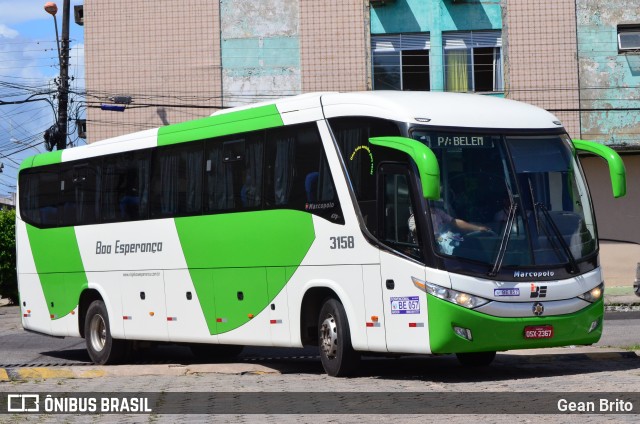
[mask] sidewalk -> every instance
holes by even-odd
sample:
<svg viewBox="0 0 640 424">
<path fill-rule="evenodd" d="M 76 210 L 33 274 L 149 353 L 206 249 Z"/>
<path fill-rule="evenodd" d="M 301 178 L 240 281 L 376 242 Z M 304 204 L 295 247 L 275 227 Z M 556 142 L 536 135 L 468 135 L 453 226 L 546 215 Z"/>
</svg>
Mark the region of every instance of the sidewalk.
<svg viewBox="0 0 640 424">
<path fill-rule="evenodd" d="M 636 310 L 640 310 L 640 297 L 636 296 L 633 291 L 633 283 L 636 277 L 636 270 L 638 262 L 640 262 L 640 245 L 632 243 L 628 243 L 605 241 L 600 241 L 600 263 L 602 267 L 603 276 L 605 283 L 605 304 L 608 310 L 621 311 Z"/>
</svg>

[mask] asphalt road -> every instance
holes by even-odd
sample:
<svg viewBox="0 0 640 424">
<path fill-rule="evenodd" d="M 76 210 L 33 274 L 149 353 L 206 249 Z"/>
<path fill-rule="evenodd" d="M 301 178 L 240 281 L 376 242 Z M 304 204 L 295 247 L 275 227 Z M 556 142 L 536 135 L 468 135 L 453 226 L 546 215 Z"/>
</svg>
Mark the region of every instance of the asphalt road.
<svg viewBox="0 0 640 424">
<path fill-rule="evenodd" d="M 86 351 L 84 339 L 76 338 L 68 338 L 60 339 L 27 332 L 23 330 L 16 315 L 17 307 L 5 307 L 0 309 L 0 367 L 45 366 L 77 365 L 90 364 L 90 360 Z M 640 351 L 640 312 L 612 312 L 605 314 L 603 337 L 595 346 L 627 349 L 633 347 Z M 316 348 L 293 349 L 286 348 L 247 347 L 237 360 L 258 363 L 270 363 L 291 360 L 297 362 L 306 361 L 315 363 L 319 361 Z M 134 354 L 129 363 L 137 364 L 160 363 L 192 364 L 198 362 L 188 347 L 173 345 L 163 345 L 156 347 L 144 348 Z"/>
</svg>

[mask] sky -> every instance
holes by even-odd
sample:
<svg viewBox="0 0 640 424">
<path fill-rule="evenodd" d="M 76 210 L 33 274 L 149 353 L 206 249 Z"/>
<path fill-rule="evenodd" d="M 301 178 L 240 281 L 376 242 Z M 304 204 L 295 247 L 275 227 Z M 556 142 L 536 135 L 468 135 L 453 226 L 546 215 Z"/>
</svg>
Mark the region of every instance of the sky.
<svg viewBox="0 0 640 424">
<path fill-rule="evenodd" d="M 54 80 L 60 73 L 54 19 L 44 9 L 45 0 L 0 0 L 0 161 L 4 166 L 0 175 L 0 197 L 11 197 L 11 193 L 15 191 L 17 171 L 22 159 L 44 151 L 42 133 L 56 121 L 52 105 L 57 108 L 57 101 L 53 98 L 57 89 Z M 74 78 L 70 83 L 72 92 L 84 92 L 84 46 L 83 27 L 74 23 L 73 6 L 83 4 L 83 0 L 71 0 L 70 23 L 70 58 L 69 75 Z M 84 117 L 81 95 L 71 94 L 74 103 L 69 108 L 70 117 Z M 25 100 L 29 97 L 49 100 L 52 104 L 46 101 L 37 101 L 28 103 L 7 105 L 1 102 L 13 102 Z M 63 0 L 59 0 L 57 17 L 59 34 L 62 29 L 62 16 Z M 69 140 L 76 145 L 85 143 L 73 132 Z M 75 130 L 75 124 L 70 122 L 69 131 Z"/>
</svg>

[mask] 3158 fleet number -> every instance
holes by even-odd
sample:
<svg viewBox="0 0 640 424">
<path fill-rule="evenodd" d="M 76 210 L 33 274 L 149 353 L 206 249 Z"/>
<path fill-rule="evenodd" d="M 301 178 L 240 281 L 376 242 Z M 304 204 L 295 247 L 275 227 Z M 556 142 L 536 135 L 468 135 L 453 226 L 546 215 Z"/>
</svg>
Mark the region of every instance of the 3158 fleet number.
<svg viewBox="0 0 640 424">
<path fill-rule="evenodd" d="M 330 237 L 330 249 L 354 249 L 354 236 L 341 236 L 339 237 Z"/>
</svg>

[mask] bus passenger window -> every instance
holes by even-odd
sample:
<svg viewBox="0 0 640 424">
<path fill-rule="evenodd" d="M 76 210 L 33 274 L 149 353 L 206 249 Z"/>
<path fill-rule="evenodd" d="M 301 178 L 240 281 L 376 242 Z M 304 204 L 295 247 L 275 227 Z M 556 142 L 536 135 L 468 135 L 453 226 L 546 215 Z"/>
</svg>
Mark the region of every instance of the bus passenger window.
<svg viewBox="0 0 640 424">
<path fill-rule="evenodd" d="M 203 162 L 202 143 L 188 143 L 188 144 L 158 149 L 154 158 L 152 177 L 153 183 L 150 210 L 150 217 L 155 218 L 192 215 L 200 214 L 202 210 Z"/>
<path fill-rule="evenodd" d="M 105 159 L 103 164 L 102 219 L 107 222 L 145 219 L 148 211 L 149 185 L 149 162 L 148 151 L 134 154 L 129 153 L 113 155 Z"/>
<path fill-rule="evenodd" d="M 306 211 L 324 218 L 336 223 L 344 223 L 344 221 L 330 171 L 317 128 L 315 124 L 304 124 L 282 128 L 267 131 L 267 143 L 265 189 L 265 202 L 268 208 L 285 208 Z"/>
<path fill-rule="evenodd" d="M 24 171 L 25 175 L 21 178 L 20 195 L 20 205 L 22 214 L 28 223 L 38 226 L 47 227 L 56 226 L 58 223 L 58 206 L 60 190 L 60 185 L 58 172 L 46 167 L 42 167 Z"/>
<path fill-rule="evenodd" d="M 252 210 L 261 209 L 262 203 L 264 152 L 263 131 L 259 131 L 251 133 L 245 133 L 241 139 L 237 136 L 210 140 L 205 143 L 205 176 L 204 183 L 205 191 L 204 204 L 206 212 L 216 212 L 247 209 Z"/>
</svg>

